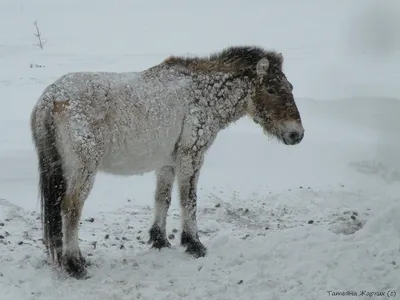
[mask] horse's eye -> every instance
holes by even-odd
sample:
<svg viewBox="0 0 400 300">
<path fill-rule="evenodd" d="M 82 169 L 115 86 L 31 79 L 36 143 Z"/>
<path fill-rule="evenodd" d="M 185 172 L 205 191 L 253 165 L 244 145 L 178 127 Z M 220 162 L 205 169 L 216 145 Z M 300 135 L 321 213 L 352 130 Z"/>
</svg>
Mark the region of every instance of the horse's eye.
<svg viewBox="0 0 400 300">
<path fill-rule="evenodd" d="M 267 91 L 269 94 L 275 94 L 276 93 L 274 89 L 270 88 L 268 88 Z"/>
</svg>

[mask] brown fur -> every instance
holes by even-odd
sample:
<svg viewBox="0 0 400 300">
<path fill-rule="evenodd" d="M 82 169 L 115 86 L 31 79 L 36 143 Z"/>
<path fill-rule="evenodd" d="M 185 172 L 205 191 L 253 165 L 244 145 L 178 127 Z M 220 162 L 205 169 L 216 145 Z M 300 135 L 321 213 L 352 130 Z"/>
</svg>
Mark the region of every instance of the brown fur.
<svg viewBox="0 0 400 300">
<path fill-rule="evenodd" d="M 277 90 L 281 87 L 275 85 L 272 83 L 268 83 L 262 82 L 256 84 L 256 91 L 255 95 L 254 100 L 255 105 L 262 109 L 269 114 L 272 119 L 277 122 L 294 121 L 300 122 L 300 115 L 296 106 L 293 95 L 289 87 L 287 91 L 280 89 L 280 93 L 270 95 L 267 91 L 269 89 Z M 276 109 L 279 107 L 281 109 Z"/>
<path fill-rule="evenodd" d="M 259 47 L 254 47 L 245 46 L 241 47 L 231 47 L 207 57 L 200 57 L 188 58 L 173 56 L 168 58 L 164 62 L 167 66 L 183 68 L 184 72 L 195 73 L 201 73 L 207 75 L 214 75 L 217 73 L 227 73 L 237 77 L 243 78 L 247 77 L 255 86 L 253 100 L 249 105 L 247 110 L 254 120 L 262 126 L 265 132 L 273 136 L 281 137 L 281 129 L 279 129 L 280 124 L 290 121 L 301 123 L 300 115 L 296 105 L 292 91 L 293 87 L 286 77 L 282 69 L 283 65 L 283 54 L 272 51 L 267 51 Z M 269 65 L 266 74 L 261 75 L 257 73 L 257 65 L 260 60 L 267 58 Z"/>
<path fill-rule="evenodd" d="M 69 100 L 64 100 L 66 101 L 56 101 L 54 102 L 53 111 L 55 113 L 60 113 L 66 110 L 67 107 L 69 107 Z"/>
<path fill-rule="evenodd" d="M 195 72 L 206 73 L 224 72 L 225 73 L 233 73 L 238 69 L 234 65 L 221 62 L 222 61 L 212 61 L 204 59 L 195 59 L 191 60 L 178 57 L 171 57 L 164 61 L 168 65 L 180 65 L 185 67 Z"/>
<path fill-rule="evenodd" d="M 259 60 L 265 57 L 270 61 L 270 65 L 281 70 L 283 61 L 282 55 L 272 51 L 267 51 L 257 47 L 252 47 L 244 46 L 242 47 L 231 47 L 207 57 L 183 58 L 184 57 L 171 56 L 164 61 L 164 64 L 171 66 L 181 66 L 190 70 L 190 71 L 204 73 L 216 73 L 221 72 L 242 75 L 252 78 L 256 78 L 256 69 L 255 67 Z"/>
</svg>

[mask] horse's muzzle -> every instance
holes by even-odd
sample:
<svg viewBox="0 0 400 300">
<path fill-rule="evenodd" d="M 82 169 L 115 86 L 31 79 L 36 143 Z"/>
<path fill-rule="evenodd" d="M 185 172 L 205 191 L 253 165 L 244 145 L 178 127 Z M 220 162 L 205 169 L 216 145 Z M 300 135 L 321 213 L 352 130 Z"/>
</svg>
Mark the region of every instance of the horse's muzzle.
<svg viewBox="0 0 400 300">
<path fill-rule="evenodd" d="M 280 128 L 282 140 L 286 145 L 294 145 L 298 144 L 303 140 L 304 136 L 304 129 L 301 123 L 302 122 L 292 121 L 287 121 L 280 126 Z"/>
<path fill-rule="evenodd" d="M 304 136 L 304 131 L 301 132 L 297 131 L 293 131 L 286 134 L 284 134 L 282 139 L 285 144 L 288 145 L 294 145 L 299 144 L 302 140 Z"/>
</svg>

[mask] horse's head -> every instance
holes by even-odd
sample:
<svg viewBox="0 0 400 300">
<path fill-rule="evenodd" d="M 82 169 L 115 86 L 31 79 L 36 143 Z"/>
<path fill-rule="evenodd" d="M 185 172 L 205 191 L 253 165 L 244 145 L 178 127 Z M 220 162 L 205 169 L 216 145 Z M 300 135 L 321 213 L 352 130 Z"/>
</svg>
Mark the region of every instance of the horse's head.
<svg viewBox="0 0 400 300">
<path fill-rule="evenodd" d="M 255 87 L 254 95 L 250 101 L 248 108 L 248 112 L 255 122 L 261 125 L 265 133 L 275 136 L 286 145 L 295 145 L 302 141 L 304 134 L 304 129 L 302 125 L 300 114 L 296 105 L 292 91 L 293 87 L 286 77 L 282 70 L 283 58 L 282 54 L 270 53 L 259 61 L 256 66 Z"/>
</svg>

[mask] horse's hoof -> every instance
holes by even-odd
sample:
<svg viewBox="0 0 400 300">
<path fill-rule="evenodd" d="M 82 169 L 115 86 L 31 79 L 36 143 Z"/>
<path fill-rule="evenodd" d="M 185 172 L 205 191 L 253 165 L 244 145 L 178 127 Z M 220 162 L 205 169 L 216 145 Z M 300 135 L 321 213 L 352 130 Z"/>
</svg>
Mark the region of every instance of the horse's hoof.
<svg viewBox="0 0 400 300">
<path fill-rule="evenodd" d="M 199 242 L 195 242 L 195 243 L 188 244 L 188 245 L 185 252 L 195 257 L 196 258 L 204 257 L 207 253 L 207 249 L 204 245 Z"/>
<path fill-rule="evenodd" d="M 171 246 L 171 245 L 167 238 L 161 236 L 157 236 L 155 239 L 151 239 L 147 242 L 150 244 L 151 242 L 152 244 L 151 248 L 155 248 L 161 250 L 163 248 L 170 248 Z"/>
<path fill-rule="evenodd" d="M 93 263 L 89 260 L 84 258 L 82 254 L 80 252 L 79 257 L 80 263 L 85 267 L 91 266 L 92 264 Z"/>
<path fill-rule="evenodd" d="M 163 248 L 170 248 L 171 246 L 170 242 L 166 240 L 158 240 L 154 242 L 153 241 L 152 248 L 157 248 L 155 249 L 161 250 Z"/>
<path fill-rule="evenodd" d="M 63 268 L 67 273 L 70 276 L 76 279 L 85 279 L 89 278 L 88 272 L 87 271 L 85 267 L 87 264 L 85 260 L 82 256 L 74 257 L 76 256 L 64 256 L 63 259 Z"/>
<path fill-rule="evenodd" d="M 149 238 L 148 244 L 151 244 L 152 242 L 152 247 L 150 248 L 155 248 L 160 250 L 163 248 L 169 248 L 172 246 L 171 245 L 166 236 L 162 234 L 160 228 L 156 225 L 154 225 L 150 230 L 149 235 L 150 233 L 150 240 Z"/>
<path fill-rule="evenodd" d="M 207 252 L 207 248 L 202 244 L 198 238 L 195 238 L 184 231 L 183 230 L 181 237 L 181 244 L 182 246 L 186 246 L 186 253 L 190 254 L 196 258 L 203 257 L 205 256 Z"/>
</svg>

